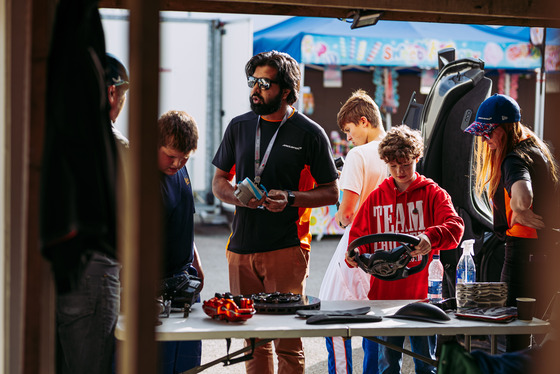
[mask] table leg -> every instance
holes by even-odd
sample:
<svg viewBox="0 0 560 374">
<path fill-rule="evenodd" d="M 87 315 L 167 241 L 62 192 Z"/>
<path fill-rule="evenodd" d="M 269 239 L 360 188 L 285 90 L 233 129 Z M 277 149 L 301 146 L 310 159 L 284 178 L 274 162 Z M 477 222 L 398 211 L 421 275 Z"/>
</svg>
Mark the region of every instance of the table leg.
<svg viewBox="0 0 560 374">
<path fill-rule="evenodd" d="M 471 352 L 471 336 L 469 335 L 465 335 L 464 343 L 465 347 L 465 349 L 467 352 Z"/>
<path fill-rule="evenodd" d="M 490 338 L 491 345 L 490 350 L 491 348 L 491 354 L 493 355 L 497 353 L 498 349 L 498 343 L 497 336 L 495 335 L 491 335 Z"/>
</svg>

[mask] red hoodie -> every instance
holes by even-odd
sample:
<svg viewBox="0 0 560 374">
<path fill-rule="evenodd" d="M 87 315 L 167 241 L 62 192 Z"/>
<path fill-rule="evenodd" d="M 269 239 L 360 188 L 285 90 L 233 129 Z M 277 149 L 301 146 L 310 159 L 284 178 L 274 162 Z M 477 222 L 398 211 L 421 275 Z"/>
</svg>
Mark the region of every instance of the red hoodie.
<svg viewBox="0 0 560 374">
<path fill-rule="evenodd" d="M 362 205 L 356 215 L 349 236 L 349 244 L 357 238 L 374 233 L 402 233 L 417 236 L 423 233 L 428 236 L 432 246 L 432 250 L 446 250 L 456 248 L 461 240 L 464 230 L 464 222 L 457 214 L 454 208 L 449 194 L 432 180 L 416 173 L 417 177 L 404 192 L 399 192 L 392 177 L 385 179 L 368 197 Z M 385 281 L 372 277 L 371 286 L 368 296 L 370 300 L 416 299 L 422 299 L 427 297 L 428 280 L 428 264 L 423 270 L 404 279 L 392 281 Z M 375 249 L 391 250 L 400 244 L 393 242 L 380 242 L 369 246 L 360 247 L 362 253 L 366 251 L 372 253 Z M 409 262 L 408 267 L 413 267 L 420 263 L 421 257 Z M 427 264 L 431 261 L 432 253 Z"/>
</svg>

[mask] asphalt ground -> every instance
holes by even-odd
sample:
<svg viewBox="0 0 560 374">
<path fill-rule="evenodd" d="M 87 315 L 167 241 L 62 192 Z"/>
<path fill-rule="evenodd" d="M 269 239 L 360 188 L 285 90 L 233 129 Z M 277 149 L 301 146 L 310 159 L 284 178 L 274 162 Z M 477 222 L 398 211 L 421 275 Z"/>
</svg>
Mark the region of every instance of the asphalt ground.
<svg viewBox="0 0 560 374">
<path fill-rule="evenodd" d="M 216 292 L 224 293 L 229 290 L 227 263 L 225 255 L 225 248 L 230 231 L 227 224 L 220 224 L 204 223 L 199 220 L 195 226 L 195 240 L 205 274 L 205 284 L 201 294 L 201 300 L 207 300 L 213 297 Z M 319 241 L 314 239 L 311 246 L 310 265 L 310 273 L 306 287 L 306 295 L 317 296 L 326 269 L 340 239 L 340 236 L 325 236 Z M 303 338 L 304 349 L 306 358 L 306 374 L 323 374 L 328 372 L 327 365 L 327 352 L 324 338 Z M 227 353 L 225 340 L 204 340 L 202 350 L 202 365 L 222 357 Z M 240 363 L 225 367 L 221 363 L 202 371 L 207 374 L 222 373 L 240 374 L 245 373 L 244 363 Z M 361 347 L 361 339 L 353 338 L 352 342 L 353 352 L 353 367 L 354 373 L 362 373 L 363 351 Z M 404 356 L 402 374 L 414 373 L 412 358 Z M 230 353 L 243 348 L 243 339 L 232 339 Z"/>
</svg>

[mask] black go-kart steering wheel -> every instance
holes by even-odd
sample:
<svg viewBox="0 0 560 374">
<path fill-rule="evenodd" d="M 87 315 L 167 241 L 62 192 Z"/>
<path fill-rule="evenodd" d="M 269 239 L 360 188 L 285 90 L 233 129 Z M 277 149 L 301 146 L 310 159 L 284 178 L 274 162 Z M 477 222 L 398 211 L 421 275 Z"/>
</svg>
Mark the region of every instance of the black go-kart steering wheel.
<svg viewBox="0 0 560 374">
<path fill-rule="evenodd" d="M 377 278 L 390 281 L 394 280 L 403 279 L 422 270 L 426 265 L 430 255 L 423 255 L 421 263 L 411 268 L 406 267 L 413 257 L 410 255 L 412 248 L 406 244 L 414 245 L 420 244 L 420 238 L 406 234 L 384 233 L 382 234 L 371 234 L 355 239 L 349 246 L 347 251 L 349 256 L 354 258 L 360 269 Z M 361 254 L 355 249 L 363 245 L 386 241 L 391 242 L 397 242 L 401 245 L 390 251 L 378 250 L 373 253 Z"/>
</svg>

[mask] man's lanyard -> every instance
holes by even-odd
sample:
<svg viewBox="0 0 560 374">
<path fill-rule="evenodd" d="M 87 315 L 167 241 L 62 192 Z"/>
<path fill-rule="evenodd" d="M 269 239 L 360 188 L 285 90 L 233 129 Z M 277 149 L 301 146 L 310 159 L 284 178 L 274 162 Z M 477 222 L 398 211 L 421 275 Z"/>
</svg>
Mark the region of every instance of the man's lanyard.
<svg viewBox="0 0 560 374">
<path fill-rule="evenodd" d="M 255 144 L 255 180 L 254 180 L 257 185 L 260 184 L 261 176 L 268 160 L 270 153 L 279 131 L 282 126 L 287 120 L 293 112 L 289 107 L 281 122 L 273 136 L 270 141 L 261 162 L 260 157 L 260 149 L 261 133 L 260 124 L 261 116 L 258 117 L 257 122 Z"/>
</svg>

